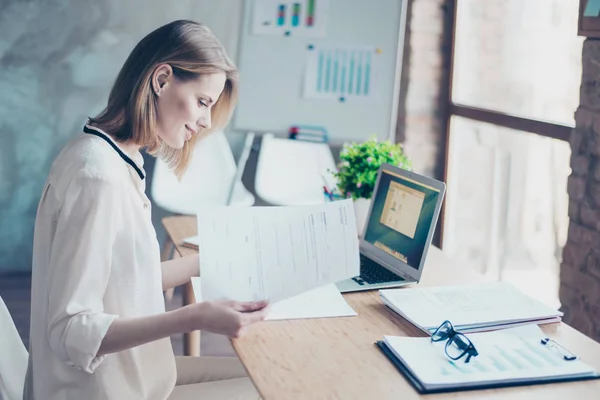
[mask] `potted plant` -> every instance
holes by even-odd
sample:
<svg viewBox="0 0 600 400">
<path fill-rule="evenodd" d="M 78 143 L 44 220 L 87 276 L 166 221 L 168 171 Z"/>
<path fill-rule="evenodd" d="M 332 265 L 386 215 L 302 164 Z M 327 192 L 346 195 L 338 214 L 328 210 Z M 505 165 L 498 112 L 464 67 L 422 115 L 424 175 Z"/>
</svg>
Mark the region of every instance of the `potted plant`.
<svg viewBox="0 0 600 400">
<path fill-rule="evenodd" d="M 332 172 L 337 180 L 337 189 L 342 197 L 353 199 L 358 233 L 362 234 L 368 211 L 370 207 L 371 199 L 379 168 L 384 163 L 394 165 L 407 170 L 411 170 L 412 166 L 410 159 L 405 154 L 401 144 L 394 144 L 389 141 L 378 141 L 375 137 L 361 143 L 346 143 L 342 148 L 338 170 Z"/>
</svg>

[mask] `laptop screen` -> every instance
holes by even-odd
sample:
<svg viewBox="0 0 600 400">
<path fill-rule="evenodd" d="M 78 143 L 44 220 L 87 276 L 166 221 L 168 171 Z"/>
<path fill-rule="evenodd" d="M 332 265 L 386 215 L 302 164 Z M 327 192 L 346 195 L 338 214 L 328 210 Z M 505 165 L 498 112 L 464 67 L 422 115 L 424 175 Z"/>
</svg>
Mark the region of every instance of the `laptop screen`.
<svg viewBox="0 0 600 400">
<path fill-rule="evenodd" d="M 424 252 L 427 239 L 435 213 L 437 200 L 440 194 L 439 190 L 412 179 L 401 176 L 389 171 L 382 170 L 377 192 L 373 194 L 373 201 L 371 213 L 364 236 L 364 240 L 413 268 L 418 269 Z"/>
</svg>

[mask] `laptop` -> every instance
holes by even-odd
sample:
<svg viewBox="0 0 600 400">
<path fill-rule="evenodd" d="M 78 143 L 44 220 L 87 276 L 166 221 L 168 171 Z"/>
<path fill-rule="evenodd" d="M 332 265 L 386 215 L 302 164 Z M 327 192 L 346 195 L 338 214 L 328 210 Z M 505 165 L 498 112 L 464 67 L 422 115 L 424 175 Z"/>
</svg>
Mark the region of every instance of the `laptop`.
<svg viewBox="0 0 600 400">
<path fill-rule="evenodd" d="M 445 183 L 384 163 L 379 169 L 370 207 L 363 233 L 359 241 L 360 255 L 360 275 L 337 283 L 337 287 L 342 293 L 349 292 L 398 287 L 419 282 L 438 219 L 446 188 Z"/>
</svg>

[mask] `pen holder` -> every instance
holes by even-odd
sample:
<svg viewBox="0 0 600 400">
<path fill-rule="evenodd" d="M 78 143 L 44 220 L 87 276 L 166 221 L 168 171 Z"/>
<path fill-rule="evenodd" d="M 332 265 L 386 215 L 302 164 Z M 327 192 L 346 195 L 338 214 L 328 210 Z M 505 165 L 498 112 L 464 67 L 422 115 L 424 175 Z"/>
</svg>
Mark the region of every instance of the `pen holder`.
<svg viewBox="0 0 600 400">
<path fill-rule="evenodd" d="M 324 200 L 324 202 L 330 202 L 344 199 L 345 198 L 338 194 L 330 194 L 326 192 L 323 192 Z"/>
</svg>

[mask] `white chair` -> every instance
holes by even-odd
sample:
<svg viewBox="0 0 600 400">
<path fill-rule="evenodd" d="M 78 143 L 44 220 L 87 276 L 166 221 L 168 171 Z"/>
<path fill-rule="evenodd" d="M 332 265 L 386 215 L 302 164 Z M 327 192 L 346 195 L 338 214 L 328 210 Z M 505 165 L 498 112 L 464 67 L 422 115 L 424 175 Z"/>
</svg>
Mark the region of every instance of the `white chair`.
<svg viewBox="0 0 600 400">
<path fill-rule="evenodd" d="M 256 199 L 243 185 L 241 181 L 241 173 L 245 164 L 245 159 L 240 161 L 238 169 L 226 137 L 223 132 L 214 132 L 199 142 L 195 150 L 190 164 L 182 179 L 178 180 L 175 175 L 163 161 L 157 158 L 153 174 L 151 194 L 155 204 L 168 211 L 179 214 L 194 215 L 200 207 L 210 205 L 252 206 Z M 253 138 L 253 134 L 247 137 L 245 148 L 249 153 L 248 138 Z"/>
<path fill-rule="evenodd" d="M 324 184 L 331 188 L 335 187 L 335 179 L 329 171 L 337 171 L 333 155 L 328 144 L 281 138 L 276 137 L 272 134 L 265 134 L 262 139 L 255 180 L 255 190 L 258 197 L 272 205 L 286 206 L 319 204 L 324 202 L 323 188 Z"/>
<path fill-rule="evenodd" d="M 23 344 L 8 310 L 2 298 L 0 296 L 0 399 L 7 400 L 21 400 L 23 397 L 23 390 L 28 361 L 28 353 Z"/>
</svg>

